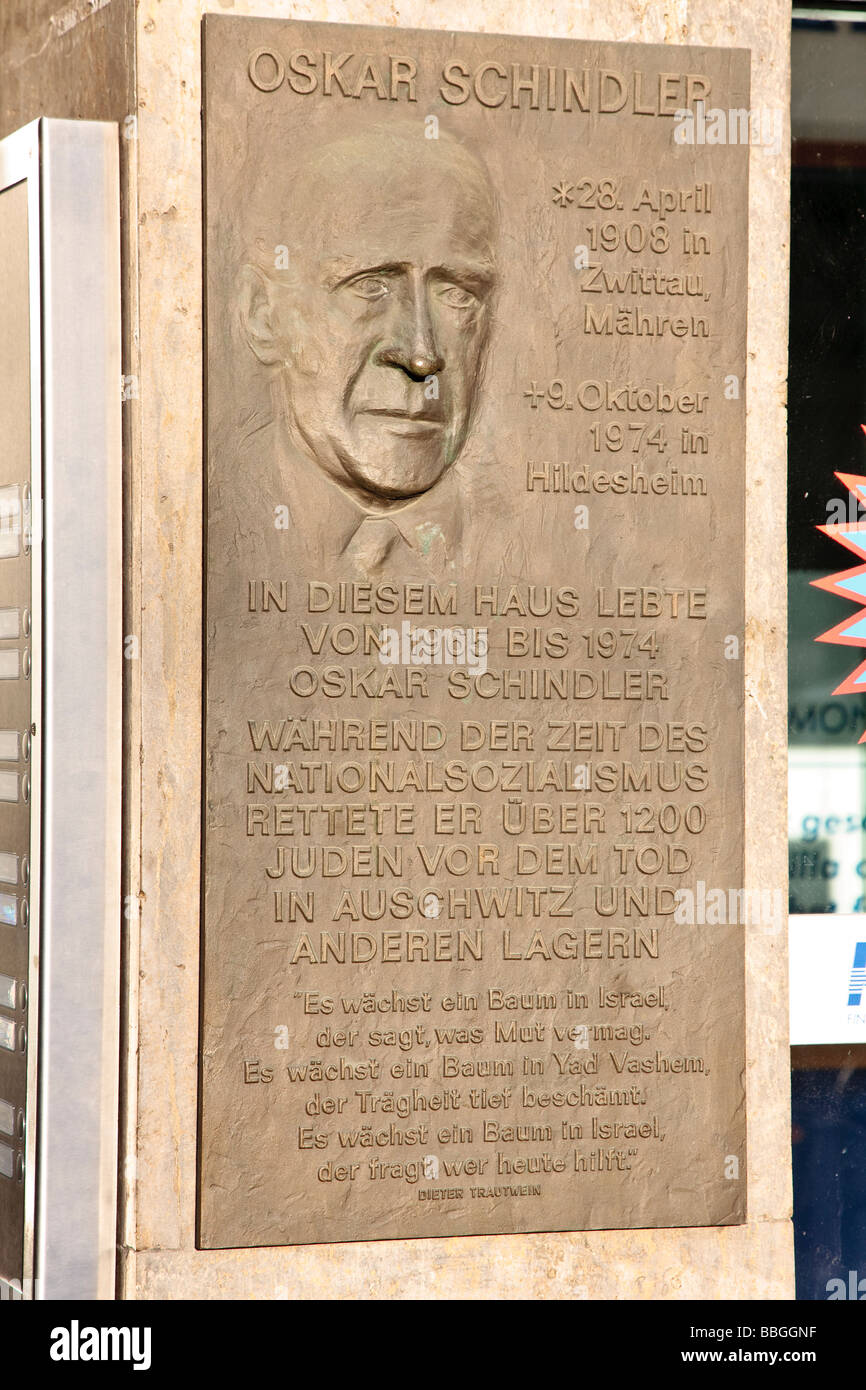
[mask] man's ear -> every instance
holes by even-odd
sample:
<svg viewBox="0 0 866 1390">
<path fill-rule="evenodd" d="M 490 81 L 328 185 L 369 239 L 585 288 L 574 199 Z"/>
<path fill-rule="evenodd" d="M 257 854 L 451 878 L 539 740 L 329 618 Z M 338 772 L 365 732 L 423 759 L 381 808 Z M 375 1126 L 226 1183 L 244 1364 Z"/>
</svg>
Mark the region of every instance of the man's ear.
<svg viewBox="0 0 866 1390">
<path fill-rule="evenodd" d="M 282 336 L 278 329 L 274 296 L 275 286 L 273 281 L 255 266 L 247 264 L 242 267 L 238 280 L 238 311 L 245 339 L 258 360 L 265 365 L 278 365 L 284 361 L 285 353 Z"/>
</svg>

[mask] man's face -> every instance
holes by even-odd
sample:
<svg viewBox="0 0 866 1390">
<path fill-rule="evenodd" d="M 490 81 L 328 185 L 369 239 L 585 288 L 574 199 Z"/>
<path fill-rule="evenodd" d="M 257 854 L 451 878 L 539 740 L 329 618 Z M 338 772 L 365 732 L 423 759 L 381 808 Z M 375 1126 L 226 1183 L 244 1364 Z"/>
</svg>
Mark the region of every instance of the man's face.
<svg viewBox="0 0 866 1390">
<path fill-rule="evenodd" d="M 396 499 L 414 496 L 432 487 L 457 457 L 466 437 L 489 330 L 493 284 L 493 211 L 490 192 L 482 173 L 445 146 L 437 150 L 419 135 L 408 158 L 404 143 L 369 160 L 346 160 L 342 178 L 326 164 L 304 221 L 304 235 L 284 284 L 272 283 L 273 310 L 284 347 L 284 379 L 290 428 L 322 468 L 361 496 Z"/>
</svg>

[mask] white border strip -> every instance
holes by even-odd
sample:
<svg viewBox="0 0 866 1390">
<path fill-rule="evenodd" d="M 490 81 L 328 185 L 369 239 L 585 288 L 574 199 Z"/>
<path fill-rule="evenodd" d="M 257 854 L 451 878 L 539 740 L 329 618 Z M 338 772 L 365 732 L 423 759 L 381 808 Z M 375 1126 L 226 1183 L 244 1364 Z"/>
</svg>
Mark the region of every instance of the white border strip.
<svg viewBox="0 0 866 1390">
<path fill-rule="evenodd" d="M 121 405 L 121 332 L 118 131 L 111 123 L 41 120 L 44 413 L 44 615 L 43 868 L 36 1296 L 41 1299 L 112 1299 L 115 1291 L 121 887 L 120 873 L 122 660 Z"/>
<path fill-rule="evenodd" d="M 41 535 L 38 522 L 34 526 L 31 568 L 31 608 L 32 618 L 31 659 L 31 710 L 38 723 L 30 760 L 31 792 L 29 910 L 30 914 L 27 1025 L 28 1047 L 27 1056 L 23 1270 L 20 1293 L 28 1299 L 34 1296 L 35 1225 L 37 1174 L 39 1047 L 39 1018 L 41 974 L 40 930 L 41 846 L 41 721 L 40 710 L 42 683 L 42 590 Z M 27 193 L 30 318 L 30 412 L 32 516 L 36 519 L 40 516 L 42 496 L 42 337 L 39 145 L 39 121 L 27 125 L 0 142 L 0 191 L 27 180 Z"/>
</svg>

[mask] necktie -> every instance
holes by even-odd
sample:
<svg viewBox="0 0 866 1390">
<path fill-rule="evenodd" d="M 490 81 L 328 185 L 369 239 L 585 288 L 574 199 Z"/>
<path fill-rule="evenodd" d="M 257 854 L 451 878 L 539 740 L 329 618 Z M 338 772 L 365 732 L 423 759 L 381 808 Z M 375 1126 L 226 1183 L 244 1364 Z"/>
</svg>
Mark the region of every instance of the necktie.
<svg viewBox="0 0 866 1390">
<path fill-rule="evenodd" d="M 366 517 L 354 534 L 344 552 L 348 560 L 356 567 L 371 578 L 380 578 L 391 567 L 389 563 L 396 547 L 400 545 L 404 553 L 407 548 L 399 532 L 391 520 L 383 518 Z"/>
</svg>

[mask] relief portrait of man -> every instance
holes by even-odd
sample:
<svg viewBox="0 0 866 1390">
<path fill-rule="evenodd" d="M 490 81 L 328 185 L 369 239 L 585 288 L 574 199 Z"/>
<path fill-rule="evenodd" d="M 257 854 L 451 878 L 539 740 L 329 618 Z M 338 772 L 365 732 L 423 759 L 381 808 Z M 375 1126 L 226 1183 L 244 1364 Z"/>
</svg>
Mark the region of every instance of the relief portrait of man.
<svg viewBox="0 0 866 1390">
<path fill-rule="evenodd" d="M 427 140 L 421 120 L 367 128 L 297 153 L 286 179 L 261 166 L 245 223 L 257 233 L 247 239 L 237 273 L 237 325 L 248 353 L 269 383 L 269 419 L 250 418 L 241 452 L 271 450 L 277 463 L 262 501 L 263 517 L 281 504 L 288 514 L 285 554 L 323 573 L 331 566 L 368 576 L 452 578 L 465 571 L 473 548 L 473 518 L 453 469 L 469 436 L 481 394 L 496 297 L 496 197 L 480 156 L 446 133 Z"/>
</svg>

